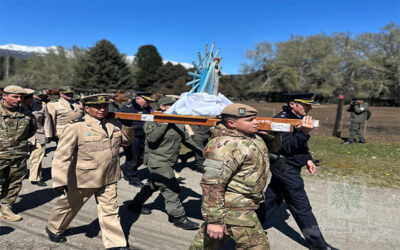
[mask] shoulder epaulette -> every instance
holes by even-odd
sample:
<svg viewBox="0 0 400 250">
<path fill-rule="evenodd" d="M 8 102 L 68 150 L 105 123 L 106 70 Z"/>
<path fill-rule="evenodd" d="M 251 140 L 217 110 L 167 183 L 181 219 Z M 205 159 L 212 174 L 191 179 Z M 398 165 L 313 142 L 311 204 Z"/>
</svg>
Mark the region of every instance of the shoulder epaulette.
<svg viewBox="0 0 400 250">
<path fill-rule="evenodd" d="M 286 117 L 286 112 L 281 112 L 283 113 L 279 116 L 282 117 Z"/>
<path fill-rule="evenodd" d="M 68 123 L 74 124 L 72 123 L 82 122 L 86 120 L 82 117 L 82 118 L 72 120 Z"/>
</svg>

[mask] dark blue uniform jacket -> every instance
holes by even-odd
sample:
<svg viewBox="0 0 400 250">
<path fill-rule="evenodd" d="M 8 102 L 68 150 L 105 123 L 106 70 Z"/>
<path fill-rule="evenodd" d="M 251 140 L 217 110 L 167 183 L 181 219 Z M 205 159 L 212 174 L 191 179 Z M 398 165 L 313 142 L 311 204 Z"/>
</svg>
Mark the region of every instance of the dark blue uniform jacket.
<svg viewBox="0 0 400 250">
<path fill-rule="evenodd" d="M 124 105 L 119 111 L 119 112 L 132 113 L 146 114 L 150 114 L 153 110 L 149 104 L 147 107 L 142 107 L 138 104 L 136 102 L 134 98 L 129 105 Z M 143 129 L 144 121 L 133 121 L 134 135 L 137 138 L 144 138 L 145 136 L 144 130 Z"/>
<path fill-rule="evenodd" d="M 285 163 L 295 167 L 299 168 L 307 164 L 307 161 L 312 159 L 307 143 L 310 137 L 310 135 L 304 133 L 298 128 L 294 128 L 293 133 L 287 132 L 281 132 L 282 140 L 282 144 L 279 153 L 286 158 Z M 290 107 L 284 106 L 282 111 L 274 117 L 279 118 L 300 119 L 302 118 L 291 112 Z"/>
</svg>

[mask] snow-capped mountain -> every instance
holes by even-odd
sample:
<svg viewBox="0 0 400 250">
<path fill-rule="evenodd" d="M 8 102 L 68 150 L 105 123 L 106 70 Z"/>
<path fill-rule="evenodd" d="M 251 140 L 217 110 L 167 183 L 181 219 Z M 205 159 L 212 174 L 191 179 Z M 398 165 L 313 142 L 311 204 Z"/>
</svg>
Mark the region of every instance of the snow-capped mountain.
<svg viewBox="0 0 400 250">
<path fill-rule="evenodd" d="M 43 55 L 48 53 L 51 51 L 55 51 L 53 52 L 57 53 L 57 47 L 55 46 L 46 47 L 38 46 L 28 46 L 13 44 L 8 44 L 4 45 L 0 45 L 0 56 L 6 56 L 4 55 L 12 56 L 16 58 L 23 59 L 27 58 L 33 55 Z M 169 62 L 173 64 L 174 65 L 180 64 L 187 69 L 193 68 L 193 65 L 189 63 L 183 62 L 178 62 L 170 60 L 163 60 L 164 65 L 165 64 Z M 126 59 L 128 63 L 132 63 L 134 59 L 134 56 L 126 56 Z M 68 55 L 72 56 L 72 51 L 66 50 L 67 57 Z"/>
</svg>

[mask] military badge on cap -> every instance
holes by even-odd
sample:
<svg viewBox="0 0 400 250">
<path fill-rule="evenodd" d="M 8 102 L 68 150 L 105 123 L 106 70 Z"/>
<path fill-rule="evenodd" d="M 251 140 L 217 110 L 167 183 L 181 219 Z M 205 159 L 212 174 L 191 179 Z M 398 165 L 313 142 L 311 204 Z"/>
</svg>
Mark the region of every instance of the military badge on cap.
<svg viewBox="0 0 400 250">
<path fill-rule="evenodd" d="M 73 87 L 69 86 L 65 86 L 65 87 L 60 88 L 60 93 L 66 94 L 69 93 L 74 93 Z"/>
<path fill-rule="evenodd" d="M 250 106 L 243 104 L 238 103 L 234 103 L 227 106 L 222 110 L 221 115 L 222 116 L 231 116 L 240 118 L 243 117 L 255 116 L 258 113 L 256 109 Z"/>
<path fill-rule="evenodd" d="M 93 94 L 95 95 L 90 95 L 82 98 L 82 102 L 83 101 L 85 105 L 96 104 L 109 104 L 110 102 L 109 100 L 112 96 L 108 94 Z"/>
<path fill-rule="evenodd" d="M 287 103 L 292 102 L 297 102 L 312 105 L 319 105 L 319 103 L 315 101 L 315 93 L 299 92 L 295 92 L 291 93 L 284 93 L 283 95 L 285 96 L 286 100 Z"/>
</svg>

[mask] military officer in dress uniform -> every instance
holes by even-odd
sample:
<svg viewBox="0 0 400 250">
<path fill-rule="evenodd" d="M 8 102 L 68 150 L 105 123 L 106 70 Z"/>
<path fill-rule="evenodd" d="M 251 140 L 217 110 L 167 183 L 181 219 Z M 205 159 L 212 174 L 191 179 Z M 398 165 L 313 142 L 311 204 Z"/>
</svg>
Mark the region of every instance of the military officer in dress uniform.
<svg viewBox="0 0 400 250">
<path fill-rule="evenodd" d="M 284 199 L 287 206 L 301 230 L 311 249 L 335 249 L 327 244 L 320 230 L 316 219 L 314 215 L 308 198 L 304 188 L 304 182 L 300 172 L 302 167 L 306 165 L 308 173 L 313 174 L 317 171 L 309 150 L 307 143 L 310 138 L 310 133 L 314 127 L 314 119 L 307 114 L 312 110 L 312 105 L 319 105 L 314 99 L 314 93 L 286 93 L 287 106 L 283 106 L 283 111 L 276 115 L 277 118 L 302 119 L 301 126 L 294 128 L 293 133 L 285 132 L 281 132 L 282 140 L 281 147 L 275 151 L 270 152 L 271 169 L 272 177 L 265 194 L 265 201 L 258 211 L 259 218 L 262 223 L 272 215 L 281 204 Z"/>
<path fill-rule="evenodd" d="M 34 136 L 28 139 L 30 146 L 30 155 L 29 162 L 30 164 L 29 179 L 33 185 L 44 186 L 48 185 L 42 181 L 42 161 L 45 154 L 45 146 L 54 136 L 54 132 L 52 124 L 50 115 L 47 108 L 47 105 L 44 100 L 45 95 L 43 91 L 34 91 L 30 89 L 25 89 L 27 94 L 24 98 L 25 106 L 35 117 L 37 122 L 38 128 Z"/>
<path fill-rule="evenodd" d="M 117 191 L 117 183 L 121 178 L 119 158 L 119 149 L 122 144 L 131 144 L 133 137 L 133 128 L 122 125 L 115 119 L 107 118 L 109 101 L 109 95 L 97 94 L 82 98 L 86 115 L 81 119 L 75 120 L 65 127 L 64 131 L 60 138 L 58 147 L 54 155 L 52 171 L 53 187 L 61 195 L 55 204 L 46 228 L 50 241 L 62 243 L 67 241 L 63 233 L 80 209 L 93 194 L 97 202 L 99 223 L 102 231 L 103 244 L 108 249 L 126 249 L 127 243 L 122 230 L 118 214 Z"/>
<path fill-rule="evenodd" d="M 30 111 L 20 106 L 26 92 L 22 87 L 11 85 L 4 88 L 3 99 L 0 105 L 0 186 L 1 190 L 0 203 L 0 218 L 12 222 L 22 220 L 21 216 L 13 213 L 11 207 L 14 203 L 22 187 L 22 182 L 26 174 L 27 168 L 26 160 L 28 155 L 28 139 L 35 134 L 37 127 L 36 120 Z"/>
<path fill-rule="evenodd" d="M 81 118 L 83 115 L 83 109 L 79 102 L 74 101 L 73 96 L 74 98 L 74 93 L 72 87 L 65 87 L 60 90 L 60 99 L 56 102 L 52 102 L 47 105 L 50 114 L 52 118 L 53 126 L 56 132 L 56 141 L 60 137 L 62 133 L 64 128 L 70 121 Z"/>
</svg>

